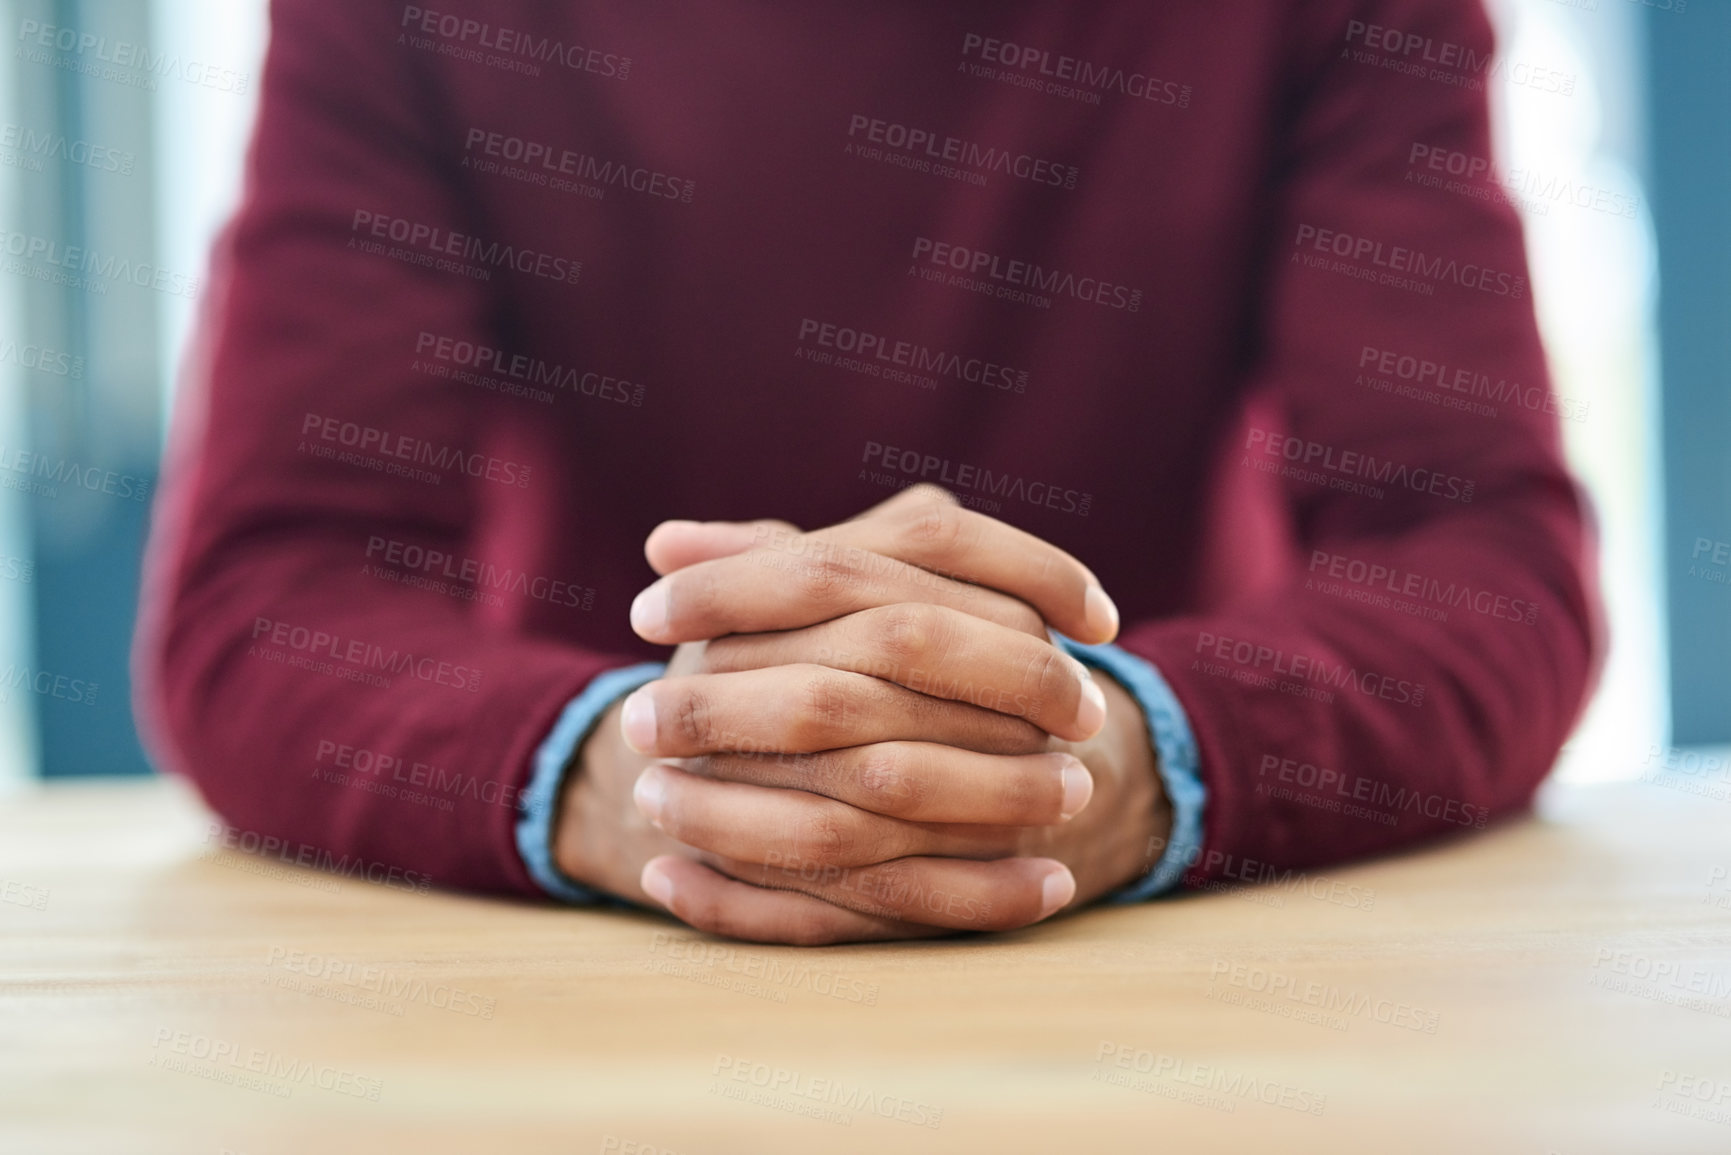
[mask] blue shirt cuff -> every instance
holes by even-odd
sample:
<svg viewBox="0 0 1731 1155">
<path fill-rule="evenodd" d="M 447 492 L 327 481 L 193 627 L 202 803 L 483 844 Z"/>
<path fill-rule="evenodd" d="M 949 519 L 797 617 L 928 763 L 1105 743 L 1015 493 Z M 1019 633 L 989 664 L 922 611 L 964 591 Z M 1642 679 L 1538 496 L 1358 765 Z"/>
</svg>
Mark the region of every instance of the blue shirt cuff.
<svg viewBox="0 0 1731 1155">
<path fill-rule="evenodd" d="M 1158 763 L 1158 770 L 1172 813 L 1171 831 L 1161 856 L 1146 876 L 1105 897 L 1107 902 L 1139 902 L 1175 887 L 1185 869 L 1200 856 L 1206 790 L 1200 776 L 1200 758 L 1192 728 L 1185 712 L 1166 680 L 1152 664 L 1114 645 L 1087 646 L 1055 634 L 1064 649 L 1085 664 L 1104 671 L 1125 687 L 1141 706 Z"/>
<path fill-rule="evenodd" d="M 618 698 L 663 675 L 665 664 L 650 662 L 603 672 L 567 705 L 534 755 L 530 782 L 522 797 L 516 836 L 519 853 L 530 876 L 547 894 L 572 904 L 618 903 L 613 897 L 575 882 L 558 869 L 553 859 L 551 839 L 555 803 L 566 772 L 579 747 L 611 704 Z"/>
</svg>

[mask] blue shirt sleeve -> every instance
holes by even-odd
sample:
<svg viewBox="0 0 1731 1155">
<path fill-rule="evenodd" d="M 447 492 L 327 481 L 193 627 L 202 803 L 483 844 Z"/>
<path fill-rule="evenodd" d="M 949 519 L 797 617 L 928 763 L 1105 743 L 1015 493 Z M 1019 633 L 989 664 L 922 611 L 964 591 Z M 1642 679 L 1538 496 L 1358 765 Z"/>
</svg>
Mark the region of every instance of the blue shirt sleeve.
<svg viewBox="0 0 1731 1155">
<path fill-rule="evenodd" d="M 665 664 L 650 662 L 603 672 L 566 706 L 534 756 L 529 784 L 523 795 L 516 832 L 517 847 L 530 876 L 548 894 L 569 903 L 631 905 L 580 884 L 564 875 L 554 863 L 551 842 L 554 805 L 567 769 L 580 746 L 610 705 L 618 698 L 663 675 Z"/>
<path fill-rule="evenodd" d="M 1200 776 L 1199 754 L 1189 719 L 1167 682 L 1152 664 L 1114 645 L 1086 646 L 1054 634 L 1064 649 L 1085 664 L 1104 671 L 1125 687 L 1140 703 L 1158 763 L 1158 769 L 1172 813 L 1172 829 L 1162 855 L 1147 875 L 1107 896 L 1105 901 L 1123 903 L 1141 901 L 1171 889 L 1200 854 L 1206 790 Z"/>
</svg>

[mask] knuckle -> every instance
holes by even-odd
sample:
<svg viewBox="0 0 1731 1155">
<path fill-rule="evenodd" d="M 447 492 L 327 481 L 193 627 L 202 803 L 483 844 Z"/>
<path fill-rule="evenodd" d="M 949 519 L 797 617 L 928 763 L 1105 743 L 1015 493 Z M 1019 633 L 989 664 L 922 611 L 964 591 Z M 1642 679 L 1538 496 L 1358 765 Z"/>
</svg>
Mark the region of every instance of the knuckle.
<svg viewBox="0 0 1731 1155">
<path fill-rule="evenodd" d="M 942 629 L 936 607 L 919 603 L 901 603 L 878 610 L 874 633 L 878 648 L 885 657 L 897 663 L 920 660 L 935 646 L 934 638 Z"/>
<path fill-rule="evenodd" d="M 882 916 L 899 918 L 911 911 L 920 909 L 922 897 L 928 892 L 918 874 L 902 862 L 894 861 L 875 866 L 865 873 L 859 890 L 864 900 Z"/>
<path fill-rule="evenodd" d="M 691 746 L 701 748 L 707 746 L 714 736 L 713 707 L 707 695 L 700 689 L 688 687 L 682 691 L 671 715 L 675 735 Z"/>
<path fill-rule="evenodd" d="M 965 511 L 956 505 L 936 500 L 922 500 L 911 505 L 904 516 L 901 531 L 905 541 L 926 556 L 949 557 L 962 545 L 965 532 Z"/>
<path fill-rule="evenodd" d="M 1022 771 L 1003 775 L 997 784 L 1000 802 L 1007 814 L 1032 818 L 1042 817 L 1056 808 L 1051 797 L 1051 791 L 1042 778 Z"/>
<path fill-rule="evenodd" d="M 862 808 L 888 815 L 915 812 L 924 800 L 925 786 L 918 776 L 910 772 L 905 756 L 892 746 L 881 746 L 867 750 L 861 757 L 855 772 L 855 780 Z"/>
<path fill-rule="evenodd" d="M 827 555 L 803 560 L 795 572 L 799 593 L 809 601 L 822 605 L 832 605 L 843 601 L 857 580 L 852 567 L 835 558 Z"/>
<path fill-rule="evenodd" d="M 805 745 L 821 748 L 835 736 L 846 733 L 856 711 L 846 685 L 829 670 L 817 670 L 806 678 L 800 692 L 798 715 L 792 727 L 796 740 Z"/>
<path fill-rule="evenodd" d="M 822 863 L 831 863 L 846 856 L 856 842 L 850 824 L 844 821 L 838 812 L 826 805 L 815 809 L 801 821 L 796 841 L 800 859 L 814 859 Z"/>
<path fill-rule="evenodd" d="M 1030 719 L 1037 719 L 1045 703 L 1063 703 L 1065 698 L 1079 692 L 1076 675 L 1070 658 L 1048 644 L 1028 666 L 1028 687 L 1031 693 L 1032 706 L 1028 715 Z"/>
</svg>

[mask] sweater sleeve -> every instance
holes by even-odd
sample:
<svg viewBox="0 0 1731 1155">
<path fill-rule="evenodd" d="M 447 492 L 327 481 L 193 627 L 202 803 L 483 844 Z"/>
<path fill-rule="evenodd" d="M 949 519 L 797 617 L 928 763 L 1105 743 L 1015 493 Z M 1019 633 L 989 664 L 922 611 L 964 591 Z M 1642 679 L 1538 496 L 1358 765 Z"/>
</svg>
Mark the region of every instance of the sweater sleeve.
<svg viewBox="0 0 1731 1155">
<path fill-rule="evenodd" d="M 1447 159 L 1491 156 L 1486 86 L 1502 82 L 1484 12 L 1470 0 L 1379 0 L 1308 21 L 1288 87 L 1280 155 L 1274 158 L 1266 272 L 1254 330 L 1249 401 L 1222 470 L 1229 488 L 1260 495 L 1284 560 L 1235 595 L 1194 614 L 1128 623 L 1118 644 L 1160 668 L 1193 724 L 1208 800 L 1203 842 L 1185 882 L 1256 881 L 1470 827 L 1528 804 L 1582 706 L 1601 651 L 1584 500 L 1561 461 L 1559 432 L 1528 286 L 1519 222 L 1490 177 L 1450 178 Z M 1255 511 L 1241 508 L 1225 532 L 1252 535 Z"/>
<path fill-rule="evenodd" d="M 178 405 L 148 559 L 136 659 L 140 725 L 159 764 L 190 777 L 225 822 L 289 857 L 368 877 L 539 895 L 516 848 L 515 829 L 534 753 L 568 703 L 601 671 L 632 664 L 635 655 L 594 653 L 529 630 L 476 597 L 470 562 L 488 558 L 487 509 L 521 507 L 543 480 L 494 421 L 482 394 L 413 371 L 413 353 L 420 333 L 485 343 L 499 285 L 513 269 L 476 270 L 419 255 L 475 234 L 447 157 L 429 129 L 441 115 L 438 89 L 403 50 L 388 6 L 278 0 L 241 207 L 220 242 Z M 446 590 L 430 592 L 379 562 L 401 544 L 452 561 Z M 419 246 L 399 247 L 402 230 L 418 230 Z"/>
</svg>

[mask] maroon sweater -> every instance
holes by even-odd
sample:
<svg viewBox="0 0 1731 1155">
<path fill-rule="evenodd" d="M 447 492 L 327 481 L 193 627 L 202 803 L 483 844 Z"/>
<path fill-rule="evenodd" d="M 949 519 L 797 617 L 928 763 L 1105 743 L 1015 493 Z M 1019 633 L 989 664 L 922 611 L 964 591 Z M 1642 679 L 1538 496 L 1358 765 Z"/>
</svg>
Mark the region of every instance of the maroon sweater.
<svg viewBox="0 0 1731 1155">
<path fill-rule="evenodd" d="M 1190 882 L 1315 865 L 1458 829 L 1527 803 L 1581 706 L 1598 650 L 1581 496 L 1563 466 L 1516 218 L 1486 173 L 1489 25 L 1469 0 L 1196 0 L 1167 3 L 715 3 L 278 0 L 243 203 L 219 247 L 179 406 L 149 564 L 138 659 L 144 727 L 161 763 L 192 777 L 228 822 L 313 860 L 345 859 L 466 888 L 535 893 L 513 842 L 517 796 L 556 713 L 601 670 L 666 653 L 633 637 L 626 608 L 651 575 L 641 543 L 660 519 L 777 517 L 818 528 L 925 479 L 1074 553 L 1097 573 L 1125 615 L 1121 645 L 1160 668 L 1191 717 L 1207 789 L 1205 849 Z"/>
</svg>

